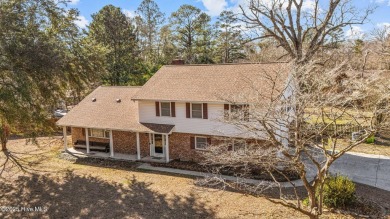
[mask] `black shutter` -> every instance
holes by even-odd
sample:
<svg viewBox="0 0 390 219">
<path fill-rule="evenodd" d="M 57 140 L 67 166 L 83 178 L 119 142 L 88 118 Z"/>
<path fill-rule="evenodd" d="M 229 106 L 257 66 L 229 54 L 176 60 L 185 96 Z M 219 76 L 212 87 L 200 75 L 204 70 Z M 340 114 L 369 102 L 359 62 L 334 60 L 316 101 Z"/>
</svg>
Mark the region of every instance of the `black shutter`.
<svg viewBox="0 0 390 219">
<path fill-rule="evenodd" d="M 171 115 L 172 117 L 176 117 L 175 110 L 175 102 L 171 102 Z"/>
<path fill-rule="evenodd" d="M 211 144 L 211 138 L 207 138 L 207 145 L 210 146 Z"/>
<path fill-rule="evenodd" d="M 190 147 L 191 149 L 195 149 L 195 137 L 190 137 Z"/>
<path fill-rule="evenodd" d="M 191 108 L 190 107 L 190 103 L 186 103 L 186 118 L 190 118 L 191 116 L 191 111 L 190 113 Z"/>
<path fill-rule="evenodd" d="M 224 104 L 224 115 L 225 119 L 229 119 L 229 113 L 230 105 L 228 104 Z"/>
<path fill-rule="evenodd" d="M 207 103 L 203 103 L 203 119 L 208 119 L 208 104 Z"/>
<path fill-rule="evenodd" d="M 160 103 L 156 101 L 155 104 L 156 112 L 156 116 L 158 116 L 159 118 L 160 114 Z"/>
<path fill-rule="evenodd" d="M 82 136 L 85 136 L 86 132 L 85 134 L 85 128 L 82 128 Z"/>
</svg>

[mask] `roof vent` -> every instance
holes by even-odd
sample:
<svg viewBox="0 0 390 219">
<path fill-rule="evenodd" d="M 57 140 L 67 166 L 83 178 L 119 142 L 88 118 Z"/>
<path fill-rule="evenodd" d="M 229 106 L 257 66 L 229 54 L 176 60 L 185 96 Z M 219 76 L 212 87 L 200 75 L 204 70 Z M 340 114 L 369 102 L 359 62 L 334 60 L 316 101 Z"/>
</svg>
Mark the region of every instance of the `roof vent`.
<svg viewBox="0 0 390 219">
<path fill-rule="evenodd" d="M 116 99 L 117 104 L 118 103 L 121 103 L 121 99 Z"/>
<path fill-rule="evenodd" d="M 92 102 L 96 102 L 96 98 L 92 98 Z"/>
</svg>

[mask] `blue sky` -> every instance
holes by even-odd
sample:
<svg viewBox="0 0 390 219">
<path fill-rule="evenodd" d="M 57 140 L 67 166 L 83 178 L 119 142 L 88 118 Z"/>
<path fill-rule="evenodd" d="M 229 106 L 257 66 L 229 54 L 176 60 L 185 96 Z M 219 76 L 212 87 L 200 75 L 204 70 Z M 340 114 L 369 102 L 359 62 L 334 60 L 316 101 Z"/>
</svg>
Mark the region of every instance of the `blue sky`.
<svg viewBox="0 0 390 219">
<path fill-rule="evenodd" d="M 161 11 L 165 13 L 167 17 L 174 11 L 176 11 L 182 4 L 190 4 L 195 6 L 206 12 L 213 17 L 217 16 L 223 9 L 233 10 L 237 10 L 238 5 L 246 0 L 155 0 L 160 7 Z M 91 20 L 91 15 L 99 11 L 104 5 L 110 4 L 122 8 L 123 11 L 130 16 L 134 15 L 134 12 L 142 0 L 69 0 L 71 1 L 68 7 L 77 8 L 80 12 L 80 19 L 78 22 L 78 26 L 85 27 Z M 378 6 L 374 14 L 370 16 L 370 20 L 367 24 L 353 27 L 353 32 L 349 31 L 349 34 L 353 33 L 357 35 L 368 32 L 374 28 L 383 25 L 390 25 L 390 0 L 353 0 L 353 3 L 359 8 L 363 8 L 374 4 Z M 314 0 L 305 0 L 309 2 Z"/>
</svg>

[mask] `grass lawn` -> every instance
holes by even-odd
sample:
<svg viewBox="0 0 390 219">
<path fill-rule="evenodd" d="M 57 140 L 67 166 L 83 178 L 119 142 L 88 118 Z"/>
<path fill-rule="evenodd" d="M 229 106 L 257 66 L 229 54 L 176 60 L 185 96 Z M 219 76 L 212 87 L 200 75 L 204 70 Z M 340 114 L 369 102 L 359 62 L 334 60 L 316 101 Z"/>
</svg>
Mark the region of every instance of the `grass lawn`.
<svg viewBox="0 0 390 219">
<path fill-rule="evenodd" d="M 18 218 L 22 217 L 35 218 L 306 218 L 305 216 L 291 209 L 275 203 L 277 197 L 271 193 L 266 197 L 255 197 L 231 191 L 199 187 L 194 184 L 195 179 L 188 177 L 151 172 L 139 171 L 136 167 L 139 163 L 131 162 L 117 162 L 113 165 L 97 159 L 91 159 L 87 162 L 82 159 L 63 159 L 59 158 L 62 145 L 60 138 L 39 138 L 40 146 L 26 145 L 24 139 L 9 141 L 9 148 L 13 156 L 17 156 L 19 163 L 26 171 L 21 171 L 20 167 L 8 161 L 0 180 L 0 206 L 21 207 L 31 208 L 40 207 L 46 211 L 32 212 L 21 211 L 10 212 L 0 211 L 0 218 Z M 357 184 L 357 193 L 380 203 L 390 203 L 390 192 Z M 326 212 L 323 218 L 353 218 L 353 216 Z M 6 155 L 0 154 L 0 164 L 4 163 Z M 389 210 L 390 206 L 384 205 Z"/>
<path fill-rule="evenodd" d="M 362 153 L 380 155 L 390 156 L 390 138 L 386 137 L 376 137 L 375 139 L 375 143 L 367 144 L 369 143 L 364 143 L 357 146 L 352 149 L 351 152 L 355 152 Z M 337 142 L 336 150 L 340 150 L 346 148 L 344 147 L 348 146 L 348 141 L 350 140 L 342 139 L 338 139 Z"/>
</svg>

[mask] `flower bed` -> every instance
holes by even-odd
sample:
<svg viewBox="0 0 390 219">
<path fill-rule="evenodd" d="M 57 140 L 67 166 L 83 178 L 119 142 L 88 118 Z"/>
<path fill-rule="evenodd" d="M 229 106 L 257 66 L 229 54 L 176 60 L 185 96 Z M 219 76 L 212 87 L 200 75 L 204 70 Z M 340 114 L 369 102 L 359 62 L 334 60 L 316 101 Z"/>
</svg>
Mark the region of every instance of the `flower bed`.
<svg viewBox="0 0 390 219">
<path fill-rule="evenodd" d="M 184 161 L 174 160 L 168 163 L 151 163 L 152 166 L 159 167 L 163 167 L 179 169 L 186 170 L 201 172 L 205 172 L 209 173 L 220 174 L 231 176 L 235 176 L 245 178 L 260 180 L 264 180 L 273 181 L 273 180 L 269 173 L 263 169 L 255 166 L 256 165 L 252 165 L 245 166 L 248 168 L 240 167 L 224 167 L 216 166 L 204 165 L 194 162 L 188 161 Z M 299 175 L 295 172 L 291 170 L 284 170 L 283 173 L 291 180 L 299 179 Z M 282 182 L 287 181 L 280 173 L 274 172 L 273 174 L 278 181 Z"/>
</svg>

